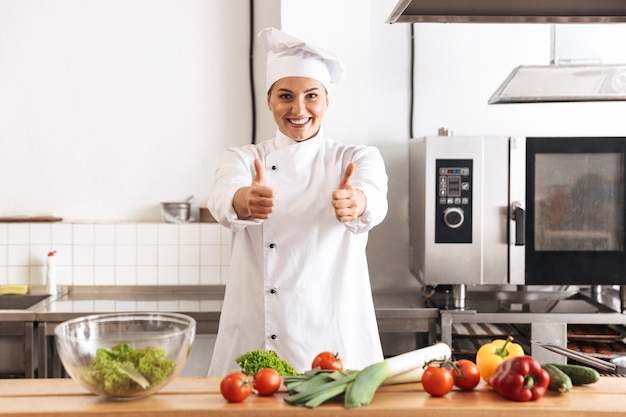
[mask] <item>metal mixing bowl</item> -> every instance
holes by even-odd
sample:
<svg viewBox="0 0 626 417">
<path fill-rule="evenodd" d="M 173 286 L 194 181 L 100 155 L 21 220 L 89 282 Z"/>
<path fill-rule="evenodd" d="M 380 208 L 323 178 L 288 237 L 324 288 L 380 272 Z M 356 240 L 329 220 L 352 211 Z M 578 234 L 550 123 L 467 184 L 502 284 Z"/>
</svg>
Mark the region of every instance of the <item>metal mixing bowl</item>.
<svg viewBox="0 0 626 417">
<path fill-rule="evenodd" d="M 163 220 L 168 223 L 187 223 L 190 219 L 191 203 L 183 202 L 161 202 L 162 210 Z"/>
<path fill-rule="evenodd" d="M 148 312 L 144 313 L 116 313 L 92 315 L 69 320 L 62 323 L 55 328 L 56 346 L 64 368 L 70 376 L 94 394 L 117 400 L 125 400 L 145 397 L 156 392 L 165 386 L 182 371 L 186 363 L 195 337 L 196 323 L 192 317 L 177 313 L 167 313 Z"/>
</svg>

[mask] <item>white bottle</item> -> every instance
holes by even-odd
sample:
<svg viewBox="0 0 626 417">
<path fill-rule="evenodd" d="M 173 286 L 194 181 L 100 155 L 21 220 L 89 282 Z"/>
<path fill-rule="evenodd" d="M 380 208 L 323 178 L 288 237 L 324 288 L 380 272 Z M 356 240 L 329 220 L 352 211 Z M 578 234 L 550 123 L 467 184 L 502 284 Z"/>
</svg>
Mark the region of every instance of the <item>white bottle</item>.
<svg viewBox="0 0 626 417">
<path fill-rule="evenodd" d="M 46 289 L 48 294 L 53 295 L 57 294 L 56 271 L 56 256 L 55 258 L 56 251 L 52 251 L 48 253 L 46 264 L 47 268 L 46 269 L 46 275 L 47 279 L 46 284 Z"/>
</svg>

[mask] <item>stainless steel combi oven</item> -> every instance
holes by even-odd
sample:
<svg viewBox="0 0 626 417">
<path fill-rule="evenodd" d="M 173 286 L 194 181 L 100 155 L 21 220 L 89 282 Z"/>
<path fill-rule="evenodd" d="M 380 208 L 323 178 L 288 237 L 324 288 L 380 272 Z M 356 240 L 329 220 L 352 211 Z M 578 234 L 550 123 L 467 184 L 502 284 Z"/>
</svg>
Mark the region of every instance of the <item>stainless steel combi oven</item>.
<svg viewBox="0 0 626 417">
<path fill-rule="evenodd" d="M 411 271 L 423 285 L 457 284 L 478 285 L 626 285 L 625 181 L 626 137 L 572 137 L 439 136 L 410 139 L 409 188 Z"/>
</svg>

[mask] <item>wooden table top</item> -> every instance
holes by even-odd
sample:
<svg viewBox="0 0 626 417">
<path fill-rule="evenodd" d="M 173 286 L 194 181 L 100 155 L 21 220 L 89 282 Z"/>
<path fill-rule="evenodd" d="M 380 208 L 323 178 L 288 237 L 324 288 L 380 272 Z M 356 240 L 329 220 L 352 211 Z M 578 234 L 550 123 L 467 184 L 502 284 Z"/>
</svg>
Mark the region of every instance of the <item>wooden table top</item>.
<svg viewBox="0 0 626 417">
<path fill-rule="evenodd" d="M 595 384 L 577 387 L 565 394 L 550 392 L 538 401 L 518 403 L 505 399 L 482 382 L 475 391 L 465 392 L 455 390 L 442 398 L 434 398 L 425 393 L 420 383 L 380 387 L 370 405 L 346 411 L 341 401 L 327 403 L 313 409 L 292 406 L 283 401 L 285 392 L 264 398 L 253 394 L 244 402 L 235 404 L 227 403 L 218 391 L 220 378 L 204 377 L 179 377 L 161 391 L 147 398 L 129 401 L 108 401 L 91 394 L 71 379 L 38 379 L 0 380 L 0 415 L 25 416 L 48 416 L 149 417 L 242 416 L 269 417 L 280 416 L 335 417 L 344 415 L 406 417 L 480 417 L 487 416 L 527 417 L 531 415 L 546 417 L 571 417 L 596 415 L 609 416 L 625 416 L 626 377 L 603 377 Z"/>
</svg>

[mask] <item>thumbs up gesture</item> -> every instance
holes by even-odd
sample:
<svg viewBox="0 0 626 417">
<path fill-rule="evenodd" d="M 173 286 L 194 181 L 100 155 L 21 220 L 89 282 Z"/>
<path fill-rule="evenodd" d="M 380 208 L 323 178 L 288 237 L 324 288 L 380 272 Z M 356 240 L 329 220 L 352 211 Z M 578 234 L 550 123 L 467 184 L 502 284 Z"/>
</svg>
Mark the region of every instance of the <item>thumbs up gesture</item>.
<svg viewBox="0 0 626 417">
<path fill-rule="evenodd" d="M 338 189 L 333 192 L 332 197 L 332 204 L 334 208 L 336 218 L 341 222 L 347 222 L 355 220 L 364 212 L 366 205 L 366 201 L 365 196 L 362 191 L 356 189 L 352 186 L 351 179 L 355 170 L 355 164 L 351 162 L 346 168 L 345 172 L 339 184 Z"/>
<path fill-rule="evenodd" d="M 233 206 L 239 218 L 242 219 L 254 218 L 261 219 L 268 219 L 273 211 L 275 202 L 275 192 L 273 188 L 266 186 L 265 179 L 264 168 L 261 160 L 257 158 L 254 162 L 255 174 L 250 186 L 240 188 L 235 194 L 233 200 Z"/>
</svg>

